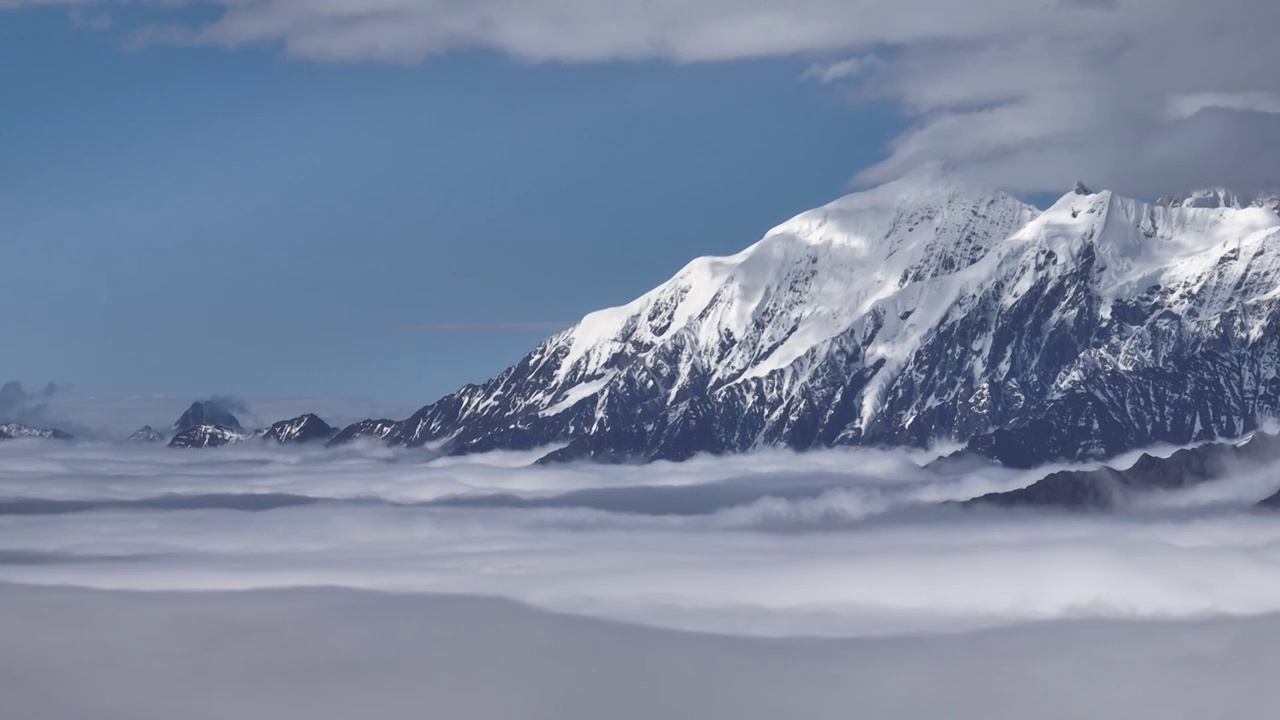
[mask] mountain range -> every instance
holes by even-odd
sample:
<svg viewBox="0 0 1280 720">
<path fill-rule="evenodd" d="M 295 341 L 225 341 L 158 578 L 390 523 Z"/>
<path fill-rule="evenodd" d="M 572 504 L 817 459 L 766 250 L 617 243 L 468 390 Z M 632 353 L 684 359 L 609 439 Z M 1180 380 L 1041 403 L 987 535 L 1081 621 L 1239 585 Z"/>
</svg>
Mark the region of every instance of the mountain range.
<svg viewBox="0 0 1280 720">
<path fill-rule="evenodd" d="M 1272 466 L 1280 453 L 1280 435 L 1258 432 L 1240 441 L 1216 442 L 1177 450 L 1166 456 L 1144 453 L 1129 466 L 1105 466 L 1091 470 L 1063 470 L 1049 474 L 1026 487 L 1004 492 L 989 493 L 964 502 L 964 506 L 1031 507 L 1051 507 L 1073 510 L 1112 510 L 1153 491 L 1168 491 L 1184 489 L 1200 484 L 1246 473 L 1262 471 Z M 1280 509 L 1280 491 L 1256 503 L 1259 508 Z"/>
<path fill-rule="evenodd" d="M 269 441 L 278 444 L 297 444 L 330 440 L 338 431 L 315 414 L 307 413 L 297 417 L 277 422 L 266 428 L 247 431 L 232 412 L 217 401 L 197 402 L 190 405 L 173 425 L 173 433 L 169 437 L 146 424 L 123 441 L 132 444 L 154 444 L 165 443 L 171 448 L 197 448 L 216 447 L 251 440 Z M 58 429 L 36 427 L 20 423 L 0 423 L 0 441 L 19 438 L 73 441 L 75 436 Z"/>
<path fill-rule="evenodd" d="M 343 429 L 331 443 L 362 438 L 453 453 L 549 448 L 543 462 L 587 458 L 606 461 L 680 460 L 699 453 L 734 453 L 771 445 L 805 449 L 842 445 L 927 447 L 955 443 L 1012 467 L 1103 458 L 1158 443 L 1183 445 L 1246 435 L 1280 407 L 1280 199 L 1206 190 L 1149 203 L 1079 185 L 1044 211 L 936 167 L 842 199 L 787 221 L 735 256 L 697 258 L 666 282 L 626 305 L 592 313 L 486 382 L 465 386 L 400 421 L 368 420 Z"/>
<path fill-rule="evenodd" d="M 1184 488 L 1280 453 L 1280 440 L 1255 432 L 1280 406 L 1280 196 L 1248 198 L 1217 188 L 1146 202 L 1079 185 L 1044 211 L 935 167 L 798 215 L 734 256 L 697 258 L 660 286 L 625 305 L 596 312 L 540 344 L 516 364 L 483 383 L 464 386 L 403 420 L 369 419 L 338 430 L 311 413 L 250 432 L 218 402 L 194 403 L 175 424 L 169 447 L 212 447 L 255 439 L 285 443 L 370 441 L 458 454 L 499 450 L 545 450 L 541 462 L 682 460 L 699 453 L 724 454 L 780 445 L 800 450 L 843 445 L 920 448 L 953 446 L 1015 468 L 1099 460 L 1158 444 L 1194 446 L 1165 458 L 1145 455 L 1132 467 L 1059 471 L 1024 489 L 977 498 L 971 504 L 1107 508 L 1142 490 Z M 59 431 L 5 425 L 0 436 L 70 437 Z M 154 442 L 165 438 L 147 426 L 130 440 Z"/>
<path fill-rule="evenodd" d="M 252 440 L 272 442 L 279 444 L 296 444 L 330 440 L 338 431 L 316 415 L 309 413 L 287 420 L 279 421 L 264 429 L 250 431 L 243 428 L 238 420 L 230 411 L 223 408 L 197 402 L 188 409 L 174 426 L 177 431 L 167 445 L 171 448 L 202 448 L 217 447 Z M 135 436 L 146 432 L 148 427 L 138 431 Z"/>
<path fill-rule="evenodd" d="M 14 422 L 0 424 L 0 440 L 20 438 L 31 438 L 61 440 L 70 440 L 75 439 L 72 435 L 61 430 L 53 428 L 40 428 Z"/>
</svg>

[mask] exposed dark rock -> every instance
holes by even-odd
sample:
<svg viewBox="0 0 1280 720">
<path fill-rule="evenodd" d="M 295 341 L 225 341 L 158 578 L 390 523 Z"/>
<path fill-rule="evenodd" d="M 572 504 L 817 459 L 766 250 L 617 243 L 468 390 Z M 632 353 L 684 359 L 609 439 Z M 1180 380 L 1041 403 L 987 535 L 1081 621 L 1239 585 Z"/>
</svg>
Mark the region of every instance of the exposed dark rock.
<svg viewBox="0 0 1280 720">
<path fill-rule="evenodd" d="M 1023 506 L 1043 506 L 1076 510 L 1109 509 L 1121 504 L 1132 494 L 1155 490 L 1175 490 L 1226 477 L 1233 473 L 1254 470 L 1280 458 L 1280 436 L 1256 433 L 1243 443 L 1212 443 L 1176 451 L 1166 458 L 1144 454 L 1130 467 L 1123 469 L 1105 467 L 1090 471 L 1062 471 L 1053 473 L 1025 488 L 985 495 L 968 501 L 968 505 Z M 1274 501 L 1280 507 L 1280 498 Z"/>
<path fill-rule="evenodd" d="M 844 445 L 926 447 L 941 442 L 967 442 L 969 450 L 1013 467 L 1102 459 L 1156 444 L 1183 445 L 1245 436 L 1280 409 L 1280 226 L 1259 232 L 1256 211 L 1204 206 L 1208 201 L 1157 206 L 1100 192 L 1069 193 L 1041 216 L 1008 197 L 942 181 L 935 185 L 894 185 L 847 198 L 788 223 L 739 256 L 697 260 L 668 282 L 628 306 L 603 311 L 540 344 L 523 360 L 482 384 L 465 386 L 398 422 L 368 420 L 342 430 L 334 444 L 365 436 L 412 448 L 433 442 L 451 454 L 558 447 L 545 461 L 588 459 L 605 462 L 685 459 L 699 453 L 733 453 L 767 445 L 803 449 Z M 1111 483 L 1102 481 L 1075 501 L 1097 503 Z M 1144 268 L 1140 283 L 1127 274 L 1136 262 Z"/>
<path fill-rule="evenodd" d="M 1263 509 L 1280 511 L 1280 492 L 1278 492 L 1257 503 L 1256 507 Z"/>
<path fill-rule="evenodd" d="M 314 414 L 305 414 L 295 418 L 275 423 L 262 433 L 263 439 L 275 441 L 280 444 L 294 444 L 328 440 L 336 433 L 336 429 Z"/>
<path fill-rule="evenodd" d="M 174 424 L 173 429 L 175 433 L 180 433 L 190 428 L 205 425 L 211 425 L 218 426 L 239 432 L 244 430 L 236 416 L 215 402 L 210 401 L 206 402 L 194 402 Z"/>
<path fill-rule="evenodd" d="M 332 437 L 327 444 L 331 446 L 341 445 L 356 439 L 365 438 L 384 439 L 401 425 L 399 421 L 383 419 L 361 421 L 348 426 Z"/>
<path fill-rule="evenodd" d="M 173 448 L 208 448 L 219 447 L 242 441 L 247 437 L 244 433 L 222 426 L 205 424 L 187 428 L 173 437 L 167 446 Z"/>
</svg>

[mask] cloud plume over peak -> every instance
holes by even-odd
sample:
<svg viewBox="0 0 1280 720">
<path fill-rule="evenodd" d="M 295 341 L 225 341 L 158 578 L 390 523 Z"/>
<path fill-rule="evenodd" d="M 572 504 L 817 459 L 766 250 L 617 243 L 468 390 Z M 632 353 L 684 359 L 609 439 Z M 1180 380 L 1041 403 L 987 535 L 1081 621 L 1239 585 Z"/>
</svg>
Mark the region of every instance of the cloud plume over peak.
<svg viewBox="0 0 1280 720">
<path fill-rule="evenodd" d="M 0 386 L 0 422 L 14 422 L 37 425 L 47 421 L 47 402 L 59 392 L 59 386 L 51 382 L 37 392 L 28 392 L 20 381 L 9 381 Z"/>
</svg>

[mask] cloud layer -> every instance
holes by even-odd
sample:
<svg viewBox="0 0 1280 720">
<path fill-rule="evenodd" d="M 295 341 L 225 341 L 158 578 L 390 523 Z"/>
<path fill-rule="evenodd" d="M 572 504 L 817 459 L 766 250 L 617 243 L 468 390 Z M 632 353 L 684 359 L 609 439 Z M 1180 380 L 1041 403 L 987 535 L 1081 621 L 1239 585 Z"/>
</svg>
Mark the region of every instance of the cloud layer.
<svg viewBox="0 0 1280 720">
<path fill-rule="evenodd" d="M 0 585 L 0 695 L 12 717 L 129 720 L 141 717 L 179 717 L 191 720 L 261 717 L 265 710 L 279 720 L 324 720 L 350 717 L 581 720 L 675 717 L 754 719 L 787 717 L 830 718 L 865 717 L 910 720 L 963 717 L 990 719 L 1272 718 L 1275 707 L 1269 689 L 1279 669 L 1280 618 L 1171 623 L 1060 622 L 972 634 L 830 641 L 765 640 L 670 632 L 543 613 L 509 603 L 466 597 L 393 596 L 319 589 L 229 594 L 133 594 Z"/>
<path fill-rule="evenodd" d="M 239 46 L 278 45 L 290 56 L 328 62 L 421 62 L 441 53 L 471 49 L 493 50 L 529 61 L 588 62 L 655 60 L 677 62 L 726 61 L 767 57 L 796 57 L 816 60 L 806 77 L 843 86 L 855 98 L 892 101 L 911 125 L 891 144 L 885 161 L 857 174 L 859 184 L 887 180 L 924 161 L 949 160 L 985 179 L 1018 190 L 1062 190 L 1077 180 L 1136 194 L 1154 195 L 1225 183 L 1243 191 L 1280 184 L 1280 148 L 1272 140 L 1280 129 L 1280 95 L 1271 69 L 1280 65 L 1280 5 L 1262 0 L 1042 0 L 997 0 L 980 4 L 930 0 L 695 0 L 213 0 L 220 9 L 211 20 L 182 22 L 183 16 L 159 9 L 133 31 L 135 40 Z M 49 5 L 112 8 L 115 0 L 0 0 L 0 6 Z"/>
<path fill-rule="evenodd" d="M 1280 522 L 1248 506 L 1277 489 L 1275 467 L 1179 492 L 1154 495 L 1107 515 L 965 509 L 939 503 L 1026 484 L 1037 476 L 978 464 L 926 470 L 927 455 L 854 449 L 798 454 L 780 452 L 639 466 L 531 466 L 531 452 L 457 458 L 371 446 L 332 449 L 240 445 L 211 451 L 15 440 L 0 444 L 0 691 L 8 709 L 24 717 L 242 716 L 269 706 L 276 718 L 340 718 L 374 709 L 380 717 L 562 718 L 847 716 L 849 706 L 870 717 L 980 716 L 986 718 L 1271 717 L 1265 681 L 1280 670 L 1273 650 L 1280 627 Z"/>
<path fill-rule="evenodd" d="M 1280 612 L 1280 523 L 1247 507 L 1277 489 L 1271 469 L 1200 491 L 1169 495 L 1108 516 L 962 510 L 937 503 L 1028 484 L 1035 476 L 989 467 L 945 475 L 921 468 L 919 456 L 861 450 L 785 453 L 629 467 L 594 466 L 529 467 L 533 455 L 509 454 L 459 459 L 377 448 L 281 449 L 249 446 L 200 451 L 9 441 L 0 450 L 0 581 L 143 590 L 238 590 L 306 585 L 424 593 L 464 593 L 503 597 L 555 610 L 676 628 L 754 635 L 863 635 L 971 628 L 1061 618 L 1183 618 Z"/>
</svg>

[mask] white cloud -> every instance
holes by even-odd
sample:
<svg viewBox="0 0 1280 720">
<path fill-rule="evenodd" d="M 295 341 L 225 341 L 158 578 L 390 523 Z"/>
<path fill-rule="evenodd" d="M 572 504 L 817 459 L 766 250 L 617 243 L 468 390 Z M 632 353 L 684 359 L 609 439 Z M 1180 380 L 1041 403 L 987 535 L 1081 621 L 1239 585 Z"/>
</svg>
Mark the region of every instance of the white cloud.
<svg viewBox="0 0 1280 720">
<path fill-rule="evenodd" d="M 1170 96 L 1168 104 L 1168 112 L 1175 119 L 1185 119 L 1195 115 L 1202 110 L 1211 108 L 1276 114 L 1280 114 L 1280 94 L 1272 92 L 1244 92 L 1240 93 L 1203 93 Z"/>
<path fill-rule="evenodd" d="M 489 49 L 532 61 L 591 62 L 619 60 L 718 61 L 765 57 L 855 57 L 815 63 L 808 74 L 825 82 L 850 82 L 863 97 L 896 103 L 913 123 L 893 144 L 885 161 L 857 175 L 859 184 L 887 180 L 924 161 L 949 161 L 991 181 L 1018 190 L 1063 190 L 1079 179 L 1126 192 L 1155 195 L 1216 183 L 1243 190 L 1280 183 L 1280 158 L 1272 140 L 1279 130 L 1272 69 L 1280 64 L 1280 4 L 1258 0 L 1062 0 L 1055 2 L 1000 0 L 978 4 L 936 0 L 590 0 L 212 0 L 223 9 L 211 22 L 182 26 L 160 10 L 140 38 L 231 46 L 275 44 L 294 57 L 325 61 L 419 62 L 456 49 Z M 110 6 L 115 0 L 62 0 L 52 4 Z M 50 3 L 43 0 L 0 0 L 0 7 Z"/>
<path fill-rule="evenodd" d="M 806 79 L 815 80 L 822 84 L 828 84 L 838 81 L 854 79 L 884 66 L 884 61 L 875 55 L 856 56 L 833 62 L 814 63 L 801 75 Z"/>
<path fill-rule="evenodd" d="M 1152 195 L 1216 183 L 1247 189 L 1279 182 L 1272 142 L 1280 118 L 1256 115 L 1273 84 L 1266 69 L 1280 58 L 1270 38 L 1280 23 L 1280 11 L 1272 4 L 1237 2 L 1211 6 L 1195 3 L 1156 3 L 1131 0 L 1108 12 L 1077 12 L 1081 21 L 1043 27 L 1028 35 L 994 36 L 983 44 L 921 44 L 905 48 L 866 92 L 898 102 L 919 120 L 918 125 L 894 141 L 888 160 L 858 175 L 859 182 L 877 182 L 893 176 L 923 159 L 947 159 L 993 181 L 1021 190 L 1067 188 L 1074 178 L 1128 192 Z"/>
<path fill-rule="evenodd" d="M 0 692 L 9 717 L 115 720 L 155 717 L 203 720 L 270 716 L 282 720 L 323 720 L 369 716 L 387 720 L 432 717 L 478 720 L 635 720 L 666 717 L 754 719 L 867 717 L 912 720 L 973 716 L 991 720 L 1129 720 L 1133 718 L 1272 718 L 1275 711 L 1269 685 L 1279 670 L 1280 620 L 1274 617 L 1186 622 L 1062 622 L 973 633 L 827 641 L 756 639 L 670 632 L 539 612 L 523 606 L 471 597 L 405 596 L 313 589 L 242 593 L 137 594 L 0 586 Z"/>
<path fill-rule="evenodd" d="M 1269 717 L 1259 683 L 1273 674 L 1280 597 L 1280 523 L 1245 508 L 1276 489 L 1274 468 L 1181 492 L 1160 494 L 1108 515 L 966 510 L 924 505 L 1027 484 L 1035 475 L 984 466 L 943 474 L 921 469 L 928 456 L 855 449 L 798 454 L 782 452 L 639 466 L 529 466 L 530 452 L 449 459 L 367 446 L 336 449 L 239 446 L 209 451 L 9 440 L 0 445 L 0 696 L 22 717 L 239 717 L 269 705 L 283 718 L 346 717 L 376 705 L 380 717 L 600 717 L 653 717 L 671 708 L 705 717 L 841 716 L 853 703 L 868 716 L 933 718 L 965 711 L 991 718 L 1198 716 Z M 114 648 L 111 663 L 93 662 L 103 647 Z"/>
<path fill-rule="evenodd" d="M 940 0 L 916 0 L 914 8 L 886 0 L 864 0 L 852 3 L 835 0 L 801 0 L 783 5 L 769 0 L 615 0 L 607 3 L 590 0 L 297 0 L 228 2 L 225 16 L 200 31 L 203 40 L 231 44 L 280 40 L 291 54 L 319 59 L 416 61 L 434 54 L 462 48 L 490 48 L 531 60 L 591 61 L 652 58 L 682 61 L 725 60 L 812 52 L 880 42 L 905 42 L 956 37 L 977 38 L 985 34 L 985 17 Z M 1025 3 L 1002 0 L 996 3 L 1008 23 L 1028 27 L 1040 11 L 1027 9 Z"/>
<path fill-rule="evenodd" d="M 1033 476 L 991 467 L 948 476 L 927 471 L 906 454 L 853 449 L 796 455 L 779 451 L 734 458 L 620 467 L 585 465 L 525 468 L 517 454 L 460 459 L 411 452 L 240 447 L 195 451 L 9 441 L 0 450 L 0 581 L 143 590 L 231 590 L 312 585 L 423 593 L 471 593 L 514 599 L 550 609 L 676 628 L 751 634 L 874 635 L 1070 618 L 1186 618 L 1280 612 L 1280 524 L 1244 508 L 1277 489 L 1270 475 L 1167 497 L 1108 516 L 963 510 L 926 504 L 1025 485 Z M 174 494 L 185 497 L 185 509 L 174 509 Z"/>
</svg>

